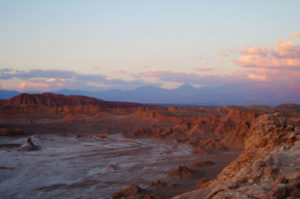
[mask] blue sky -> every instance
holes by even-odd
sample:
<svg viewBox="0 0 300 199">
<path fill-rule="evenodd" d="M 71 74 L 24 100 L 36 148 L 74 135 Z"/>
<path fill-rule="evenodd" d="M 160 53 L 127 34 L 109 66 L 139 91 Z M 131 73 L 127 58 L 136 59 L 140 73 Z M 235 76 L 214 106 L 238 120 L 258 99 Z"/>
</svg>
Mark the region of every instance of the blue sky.
<svg viewBox="0 0 300 199">
<path fill-rule="evenodd" d="M 298 69 L 298 59 L 296 55 L 291 61 L 289 55 L 273 61 L 268 65 L 263 65 L 265 55 L 258 56 L 242 50 L 256 47 L 269 48 L 269 59 L 275 59 L 273 51 L 279 46 L 278 40 L 286 41 L 280 47 L 281 51 L 292 51 L 298 55 L 299 40 L 296 34 L 300 32 L 300 1 L 292 0 L 237 1 L 239 0 L 188 1 L 171 0 L 159 1 L 154 0 L 148 1 L 144 0 L 78 1 L 54 0 L 50 1 L 30 0 L 23 1 L 7 0 L 0 0 L 0 7 L 0 69 L 12 69 L 8 72 L 2 72 L 0 83 L 2 89 L 28 90 L 33 89 L 55 90 L 64 87 L 80 86 L 88 90 L 115 88 L 128 89 L 148 84 L 153 84 L 168 88 L 172 88 L 184 83 L 191 83 L 198 87 L 214 85 L 213 79 L 224 78 L 223 83 L 233 83 L 237 80 L 258 81 L 273 86 L 280 83 L 297 83 L 297 74 L 292 75 L 289 68 Z M 58 71 L 76 73 L 75 78 L 63 79 L 58 75 L 50 77 L 34 75 L 23 77 L 19 73 L 32 73 L 37 70 L 49 72 Z M 99 75 L 99 81 L 91 81 L 78 79 L 80 74 L 89 75 Z M 192 76 L 193 81 L 189 81 L 190 76 L 195 74 L 199 76 L 199 82 Z M 109 81 L 122 82 L 120 85 Z M 287 42 L 294 42 L 288 46 Z M 208 83 L 203 83 L 204 78 Z M 283 68 L 288 65 L 288 69 Z M 230 82 L 230 78 L 235 79 Z"/>
</svg>

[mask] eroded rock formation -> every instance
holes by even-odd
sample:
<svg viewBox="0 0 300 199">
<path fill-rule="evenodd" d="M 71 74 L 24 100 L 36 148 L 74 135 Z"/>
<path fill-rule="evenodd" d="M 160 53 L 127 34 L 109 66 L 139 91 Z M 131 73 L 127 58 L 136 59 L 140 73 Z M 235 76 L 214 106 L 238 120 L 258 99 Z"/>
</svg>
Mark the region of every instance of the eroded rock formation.
<svg viewBox="0 0 300 199">
<path fill-rule="evenodd" d="M 119 191 L 113 194 L 112 198 L 115 199 L 152 199 L 153 197 L 145 190 L 141 188 L 136 185 L 132 184 L 132 185 L 125 189 Z"/>
<path fill-rule="evenodd" d="M 168 174 L 169 177 L 173 177 L 177 176 L 183 179 L 188 179 L 193 177 L 193 171 L 189 168 L 187 166 L 183 165 L 184 166 L 179 166 L 173 170 Z"/>
<path fill-rule="evenodd" d="M 290 198 L 300 198 L 300 118 L 287 118 L 278 113 L 259 116 L 253 123 L 245 138 L 244 152 L 239 157 L 228 165 L 219 175 L 216 180 L 207 182 L 205 187 L 202 183 L 202 189 L 177 196 L 173 199 L 189 199 L 204 198 L 208 199 L 231 198 Z"/>
</svg>

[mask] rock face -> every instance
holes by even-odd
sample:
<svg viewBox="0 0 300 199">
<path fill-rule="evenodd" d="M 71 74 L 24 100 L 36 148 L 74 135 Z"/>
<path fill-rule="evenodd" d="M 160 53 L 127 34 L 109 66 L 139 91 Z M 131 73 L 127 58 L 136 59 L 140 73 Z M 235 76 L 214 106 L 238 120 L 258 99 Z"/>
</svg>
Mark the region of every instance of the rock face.
<svg viewBox="0 0 300 199">
<path fill-rule="evenodd" d="M 194 186 L 197 188 L 202 188 L 204 184 L 208 182 L 209 180 L 207 178 L 203 177 L 197 182 L 198 183 Z"/>
<path fill-rule="evenodd" d="M 38 146 L 34 145 L 31 139 L 32 138 L 27 138 L 26 143 L 19 147 L 18 150 L 19 151 L 31 151 L 38 150 L 39 148 Z"/>
<path fill-rule="evenodd" d="M 207 188 L 187 193 L 174 197 L 174 199 L 180 199 L 205 198 L 209 199 L 230 198 L 279 198 L 300 198 L 300 118 L 287 118 L 278 113 L 259 116 L 253 123 L 245 138 L 244 152 L 239 157 L 228 165 L 219 175 L 216 180 L 208 182 L 205 187 Z"/>
<path fill-rule="evenodd" d="M 195 153 L 208 153 L 223 152 L 227 150 L 242 150 L 243 146 L 243 140 L 247 132 L 251 126 L 251 123 L 259 114 L 263 113 L 245 110 L 241 107 L 236 107 L 233 109 L 225 107 L 223 109 L 219 108 L 212 108 L 189 110 L 182 109 L 179 113 L 172 109 L 154 108 L 153 107 L 147 109 L 139 110 L 135 113 L 139 120 L 146 119 L 150 122 L 157 121 L 161 121 L 159 122 L 168 124 L 164 126 L 153 126 L 149 128 L 144 128 L 140 126 L 137 126 L 130 131 L 127 131 L 122 133 L 125 137 L 134 138 L 143 138 L 147 137 L 168 139 L 172 139 L 179 143 L 188 144 L 192 146 Z M 173 112 L 168 112 L 170 110 Z"/>
<path fill-rule="evenodd" d="M 184 164 L 183 166 L 179 166 L 172 171 L 168 174 L 169 177 L 173 177 L 177 176 L 183 179 L 188 179 L 193 177 L 193 171 L 186 166 Z"/>
<path fill-rule="evenodd" d="M 112 198 L 115 199 L 149 199 L 153 198 L 151 196 L 146 190 L 142 189 L 136 185 L 133 184 L 126 189 L 121 190 L 113 194 Z"/>
</svg>

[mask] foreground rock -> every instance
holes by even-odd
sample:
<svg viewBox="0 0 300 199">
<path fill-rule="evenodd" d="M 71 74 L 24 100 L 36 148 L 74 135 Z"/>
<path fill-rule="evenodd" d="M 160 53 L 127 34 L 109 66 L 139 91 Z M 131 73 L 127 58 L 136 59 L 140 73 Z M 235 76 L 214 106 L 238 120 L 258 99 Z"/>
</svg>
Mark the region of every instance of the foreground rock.
<svg viewBox="0 0 300 199">
<path fill-rule="evenodd" d="M 193 177 L 193 171 L 189 168 L 187 166 L 183 165 L 184 166 L 179 166 L 172 171 L 168 174 L 169 177 L 173 177 L 177 176 L 183 179 L 188 179 Z"/>
<path fill-rule="evenodd" d="M 34 145 L 31 139 L 32 138 L 27 138 L 26 143 L 19 147 L 18 150 L 19 151 L 31 151 L 38 150 L 39 148 L 38 146 Z"/>
<path fill-rule="evenodd" d="M 234 199 L 243 198 L 300 198 L 300 120 L 296 118 L 286 118 L 278 113 L 261 116 L 254 121 L 245 139 L 244 152 L 235 160 L 226 167 L 219 175 L 216 180 L 207 182 L 205 186 L 201 185 L 204 189 L 186 193 L 173 198 L 176 199 L 192 199 L 205 198 L 209 199 L 230 198 Z"/>
<path fill-rule="evenodd" d="M 136 185 L 133 184 L 126 189 L 121 190 L 113 194 L 112 198 L 115 199 L 152 199 L 151 195 L 145 190 L 141 188 Z"/>
</svg>

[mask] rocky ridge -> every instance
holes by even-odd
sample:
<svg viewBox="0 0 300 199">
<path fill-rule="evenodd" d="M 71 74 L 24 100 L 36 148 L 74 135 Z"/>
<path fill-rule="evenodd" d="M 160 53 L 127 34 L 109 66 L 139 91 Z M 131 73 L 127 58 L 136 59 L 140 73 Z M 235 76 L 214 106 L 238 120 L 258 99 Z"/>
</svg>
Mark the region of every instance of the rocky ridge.
<svg viewBox="0 0 300 199">
<path fill-rule="evenodd" d="M 94 98 L 83 96 L 78 96 L 72 95 L 68 96 L 49 93 L 37 94 L 30 94 L 24 93 L 6 100 L 1 100 L 0 105 L 1 111 L 8 114 L 13 113 L 49 113 L 53 114 L 62 113 L 68 113 L 94 115 L 100 112 L 107 110 L 113 110 L 117 112 L 121 109 L 134 109 L 138 107 L 147 106 L 142 104 L 127 102 L 120 102 L 106 101 Z"/>
<path fill-rule="evenodd" d="M 178 114 L 167 112 L 155 112 L 145 111 L 141 114 L 140 112 L 135 113 L 141 118 L 163 121 L 172 121 L 172 125 L 167 127 L 155 126 L 148 128 L 136 127 L 128 132 L 122 132 L 125 137 L 136 138 L 144 138 L 146 137 L 175 140 L 177 142 L 192 145 L 194 153 L 207 153 L 222 152 L 228 150 L 241 150 L 243 147 L 243 140 L 249 128 L 251 123 L 260 113 L 230 109 L 225 109 L 221 111 L 213 109 L 210 109 L 207 115 L 199 113 L 193 117 L 184 116 L 178 117 Z"/>
<path fill-rule="evenodd" d="M 8 100 L 2 102 L 2 105 L 26 105 L 45 106 L 49 108 L 65 106 L 75 106 L 82 105 L 80 106 L 89 105 L 95 105 L 100 106 L 104 108 L 127 107 L 137 107 L 142 105 L 137 103 L 123 102 L 114 102 L 106 101 L 90 97 L 73 95 L 67 96 L 60 94 L 45 93 L 41 94 L 28 94 L 24 93 L 19 95 L 18 95 Z"/>
<path fill-rule="evenodd" d="M 207 182 L 201 185 L 201 189 L 183 194 L 175 197 L 172 199 L 189 199 L 204 198 L 208 199 L 231 198 L 292 198 L 300 198 L 300 118 L 287 118 L 278 113 L 263 115 L 254 120 L 245 138 L 244 152 L 239 157 L 228 165 L 218 176 L 215 180 Z"/>
</svg>

